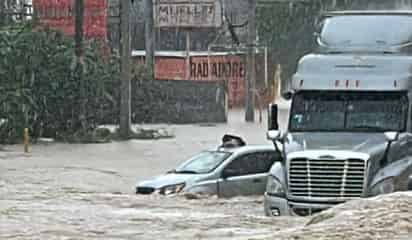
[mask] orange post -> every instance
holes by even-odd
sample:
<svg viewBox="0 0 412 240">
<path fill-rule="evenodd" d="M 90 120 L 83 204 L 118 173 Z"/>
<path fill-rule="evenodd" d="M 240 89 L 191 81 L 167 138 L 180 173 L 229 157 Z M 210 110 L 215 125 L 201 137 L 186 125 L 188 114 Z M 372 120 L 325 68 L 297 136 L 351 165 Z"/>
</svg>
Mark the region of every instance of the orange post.
<svg viewBox="0 0 412 240">
<path fill-rule="evenodd" d="M 29 145 L 30 141 L 29 130 L 30 129 L 26 128 L 24 130 L 24 151 L 25 153 L 29 153 Z"/>
</svg>

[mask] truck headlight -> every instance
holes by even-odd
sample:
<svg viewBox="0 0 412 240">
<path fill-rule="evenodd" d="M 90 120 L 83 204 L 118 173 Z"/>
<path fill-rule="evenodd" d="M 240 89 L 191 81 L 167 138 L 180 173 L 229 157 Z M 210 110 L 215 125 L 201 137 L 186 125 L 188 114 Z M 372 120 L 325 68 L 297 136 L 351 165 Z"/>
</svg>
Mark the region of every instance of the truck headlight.
<svg viewBox="0 0 412 240">
<path fill-rule="evenodd" d="M 387 178 L 379 182 L 372 187 L 370 193 L 372 196 L 376 196 L 381 194 L 385 194 L 394 192 L 395 188 L 394 182 L 394 178 L 390 177 L 392 178 Z"/>
<path fill-rule="evenodd" d="M 184 189 L 185 185 L 185 183 L 181 183 L 181 184 L 172 185 L 168 186 L 166 186 L 160 189 L 159 193 L 162 194 L 166 195 L 175 194 L 180 192 Z"/>
<path fill-rule="evenodd" d="M 281 182 L 275 177 L 270 175 L 268 178 L 266 189 L 267 194 L 280 197 L 285 197 L 285 190 Z"/>
</svg>

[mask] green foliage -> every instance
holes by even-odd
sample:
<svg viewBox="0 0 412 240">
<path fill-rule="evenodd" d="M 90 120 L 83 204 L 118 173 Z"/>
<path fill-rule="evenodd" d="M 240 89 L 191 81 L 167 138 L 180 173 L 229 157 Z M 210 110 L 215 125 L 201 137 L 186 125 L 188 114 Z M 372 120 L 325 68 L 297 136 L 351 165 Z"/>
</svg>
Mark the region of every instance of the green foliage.
<svg viewBox="0 0 412 240">
<path fill-rule="evenodd" d="M 152 73 L 151 75 L 151 70 L 148 68 L 147 68 L 145 64 L 138 64 L 140 65 L 135 65 L 132 70 L 132 80 L 135 81 L 139 80 L 140 81 L 154 81 Z"/>
<path fill-rule="evenodd" d="M 102 58 L 99 44 L 95 42 L 85 43 L 84 72 L 77 68 L 73 68 L 74 55 L 74 42 L 59 32 L 49 30 L 39 31 L 33 31 L 29 25 L 17 30 L 0 32 L 0 143 L 10 143 L 22 140 L 23 128 L 28 127 L 33 137 L 49 137 L 64 140 L 81 130 L 89 131 L 97 126 L 105 114 L 105 109 L 111 109 L 116 102 L 107 101 L 113 94 L 113 87 L 118 69 L 117 59 L 108 59 Z M 82 105 L 86 115 L 81 114 Z M 84 93 L 82 98 L 82 89 Z"/>
</svg>

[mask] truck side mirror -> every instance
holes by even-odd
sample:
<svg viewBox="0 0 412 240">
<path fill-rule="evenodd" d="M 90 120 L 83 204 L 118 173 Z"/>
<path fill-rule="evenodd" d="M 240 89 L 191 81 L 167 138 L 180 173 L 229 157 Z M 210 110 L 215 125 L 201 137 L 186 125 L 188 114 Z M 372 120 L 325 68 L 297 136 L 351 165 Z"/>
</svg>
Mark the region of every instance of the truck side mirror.
<svg viewBox="0 0 412 240">
<path fill-rule="evenodd" d="M 283 138 L 283 134 L 281 130 L 269 130 L 267 133 L 267 139 L 273 141 L 278 141 L 282 139 Z"/>
<path fill-rule="evenodd" d="M 398 140 L 399 138 L 399 133 L 397 132 L 386 132 L 384 133 L 387 141 L 389 142 L 393 142 Z"/>
<path fill-rule="evenodd" d="M 271 104 L 269 105 L 268 114 L 268 131 L 274 130 L 278 130 L 279 129 L 278 118 L 278 105 L 276 104 Z"/>
<path fill-rule="evenodd" d="M 322 30 L 325 20 L 330 16 L 324 15 L 320 15 L 318 16 L 314 19 L 313 26 L 316 32 L 320 33 L 321 29 Z"/>
<path fill-rule="evenodd" d="M 381 164 L 381 166 L 385 166 L 388 162 L 388 157 L 391 146 L 393 142 L 398 140 L 399 138 L 399 133 L 397 132 L 385 132 L 384 134 L 387 141 L 388 142 L 383 156 L 380 162 Z"/>
<path fill-rule="evenodd" d="M 410 176 L 409 177 L 408 186 L 408 190 L 411 191 L 412 191 L 412 175 Z"/>
<path fill-rule="evenodd" d="M 320 34 L 319 32 L 313 32 L 313 38 L 316 40 L 319 38 Z"/>
</svg>

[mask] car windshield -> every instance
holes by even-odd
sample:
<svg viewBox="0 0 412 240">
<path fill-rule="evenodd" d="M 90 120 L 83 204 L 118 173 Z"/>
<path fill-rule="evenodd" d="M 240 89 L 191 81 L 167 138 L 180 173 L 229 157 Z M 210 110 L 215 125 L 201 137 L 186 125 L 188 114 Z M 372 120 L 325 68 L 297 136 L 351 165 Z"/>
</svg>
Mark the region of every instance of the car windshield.
<svg viewBox="0 0 412 240">
<path fill-rule="evenodd" d="M 216 151 L 204 151 L 206 152 L 202 152 L 195 156 L 190 159 L 182 165 L 177 168 L 174 172 L 177 173 L 188 173 L 199 174 L 208 173 L 214 170 L 215 169 L 225 160 L 232 154 L 228 152 Z"/>
<path fill-rule="evenodd" d="M 321 33 L 321 41 L 327 45 L 332 46 L 390 46 L 403 44 L 411 41 L 412 33 L 412 17 L 408 16 L 402 16 L 368 15 L 366 16 L 338 16 L 329 18 L 324 21 Z"/>
<path fill-rule="evenodd" d="M 382 92 L 378 93 L 374 92 L 301 92 L 294 96 L 291 112 L 290 125 L 289 127 L 290 131 L 346 131 L 350 132 L 363 131 L 374 132 L 397 131 L 403 131 L 406 127 L 406 119 L 408 108 L 408 99 L 406 93 Z"/>
</svg>

